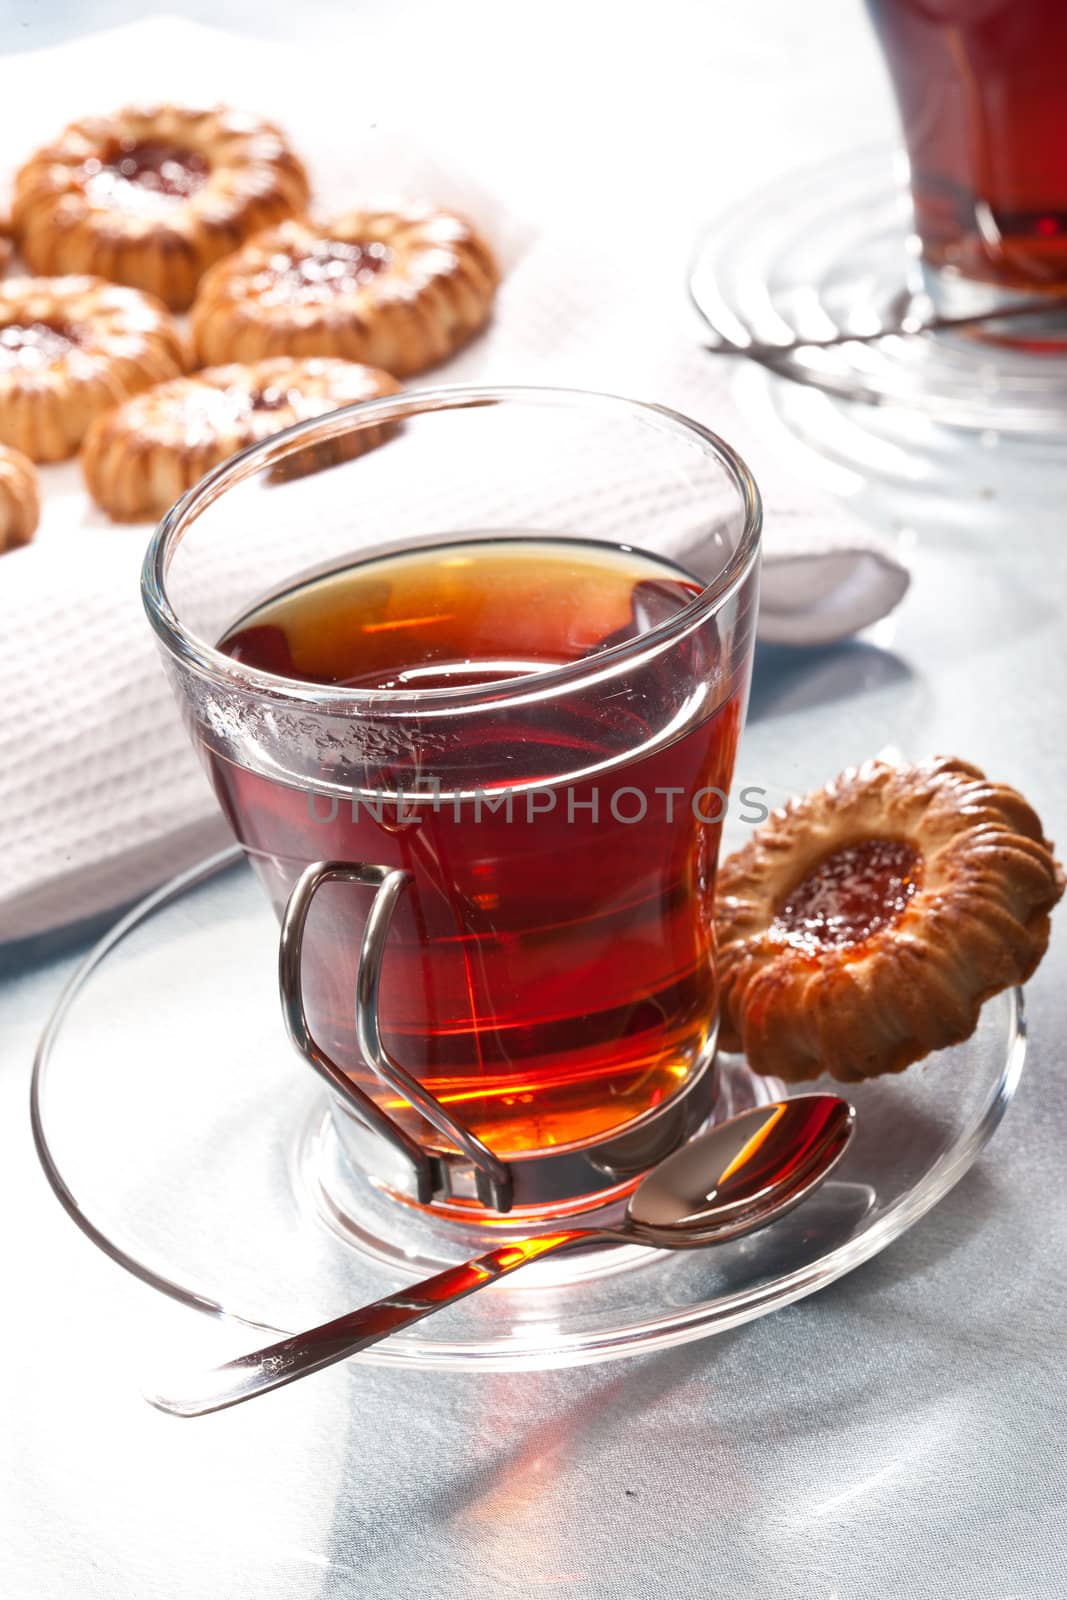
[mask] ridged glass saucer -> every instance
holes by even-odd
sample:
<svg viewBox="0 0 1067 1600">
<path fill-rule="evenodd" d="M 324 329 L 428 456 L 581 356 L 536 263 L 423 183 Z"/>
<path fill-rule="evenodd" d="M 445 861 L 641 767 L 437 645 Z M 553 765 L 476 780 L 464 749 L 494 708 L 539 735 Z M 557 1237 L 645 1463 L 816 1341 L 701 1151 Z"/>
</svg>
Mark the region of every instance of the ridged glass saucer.
<svg viewBox="0 0 1067 1600">
<path fill-rule="evenodd" d="M 926 320 L 932 311 L 922 292 L 903 151 L 881 144 L 785 176 L 754 192 L 707 227 L 697 248 L 690 272 L 690 294 L 715 341 L 737 346 L 786 346 L 799 339 L 822 340 L 844 333 L 867 334 L 914 314 Z M 959 428 L 1061 436 L 1067 419 L 1067 312 L 1060 310 L 987 328 L 886 337 L 868 345 L 853 341 L 820 350 L 813 345 L 759 358 L 769 370 L 842 399 L 917 411 Z"/>
<path fill-rule="evenodd" d="M 241 1325 L 290 1333 L 334 1317 L 485 1247 L 486 1230 L 442 1222 L 395 1201 L 344 1165 L 320 1083 L 285 1040 L 276 987 L 277 924 L 256 881 L 236 851 L 228 851 L 176 879 L 134 909 L 87 957 L 62 994 L 41 1040 L 33 1081 L 34 1135 L 47 1176 L 68 1213 L 100 1250 L 155 1290 L 234 1323 L 235 1350 L 242 1347 Z M 760 1233 L 712 1250 L 669 1253 L 615 1246 L 549 1258 L 355 1359 L 399 1366 L 522 1369 L 586 1363 L 674 1345 L 733 1327 L 821 1288 L 881 1250 L 933 1206 L 965 1173 L 998 1124 L 1018 1081 L 1025 1050 L 1021 999 L 1009 992 L 988 1003 L 973 1038 L 900 1074 L 846 1089 L 859 1117 L 856 1135 L 832 1177 L 807 1204 Z M 722 1114 L 790 1091 L 754 1077 L 740 1058 L 723 1056 L 717 1065 Z"/>
</svg>

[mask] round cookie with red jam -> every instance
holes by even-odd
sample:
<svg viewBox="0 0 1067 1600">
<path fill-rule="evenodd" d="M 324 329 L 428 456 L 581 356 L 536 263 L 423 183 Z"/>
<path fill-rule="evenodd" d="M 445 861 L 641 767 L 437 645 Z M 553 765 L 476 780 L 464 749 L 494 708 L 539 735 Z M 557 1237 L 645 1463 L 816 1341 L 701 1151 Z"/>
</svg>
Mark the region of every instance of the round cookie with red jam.
<svg viewBox="0 0 1067 1600">
<path fill-rule="evenodd" d="M 359 210 L 321 225 L 292 221 L 262 235 L 207 273 L 193 309 L 193 331 L 200 359 L 206 363 L 258 359 L 275 355 L 335 357 L 367 363 L 400 376 L 419 372 L 447 358 L 488 321 L 499 275 L 489 246 L 468 223 L 451 213 L 428 207 L 413 207 L 403 211 Z"/>
<path fill-rule="evenodd" d="M 0 554 L 29 543 L 32 539 L 38 524 L 40 507 L 38 475 L 31 461 L 19 452 L 0 445 Z"/>
<path fill-rule="evenodd" d="M 159 303 L 136 291 L 88 277 L 14 278 L 0 282 L 0 441 L 38 462 L 58 461 L 75 453 L 93 420 L 129 395 L 183 373 L 189 365 L 186 343 L 174 321 Z"/>
<path fill-rule="evenodd" d="M 273 436 L 297 422 L 398 391 L 399 385 L 388 373 L 341 360 L 293 360 L 282 358 L 244 365 L 235 364 L 209 369 L 159 386 L 104 415 L 88 433 L 82 455 L 84 477 L 94 501 L 116 521 L 157 519 L 207 472 L 247 446 Z M 388 426 L 351 430 L 285 457 L 282 476 L 314 471 L 358 455 L 384 441 Z"/>
<path fill-rule="evenodd" d="M 37 273 L 90 273 L 154 294 L 174 311 L 189 307 L 205 270 L 257 232 L 303 211 L 310 195 L 305 170 L 275 124 L 226 108 L 200 109 L 163 105 L 127 108 L 111 116 L 90 117 L 71 123 L 54 143 L 38 151 L 16 174 L 13 210 L 14 232 L 25 261 Z"/>
<path fill-rule="evenodd" d="M 717 881 L 716 923 L 721 991 L 721 1046 L 744 1051 L 753 1070 L 797 1082 L 827 1073 L 848 1082 L 899 1070 L 935 1050 L 957 1044 L 974 1032 L 985 999 L 1030 977 L 1048 946 L 1051 910 L 1064 892 L 1064 876 L 1036 814 L 1016 790 L 989 781 L 979 769 L 954 758 L 938 758 L 911 767 L 871 761 L 774 813 L 744 848 L 722 862 Z"/>
</svg>

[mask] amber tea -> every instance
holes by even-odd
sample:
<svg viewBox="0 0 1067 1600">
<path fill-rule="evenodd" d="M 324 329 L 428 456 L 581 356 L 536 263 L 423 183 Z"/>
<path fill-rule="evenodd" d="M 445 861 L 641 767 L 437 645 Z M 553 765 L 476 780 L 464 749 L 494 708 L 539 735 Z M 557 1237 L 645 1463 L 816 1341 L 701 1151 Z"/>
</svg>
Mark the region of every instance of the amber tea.
<svg viewBox="0 0 1067 1600">
<path fill-rule="evenodd" d="M 747 688 L 747 664 L 729 674 L 713 626 L 695 630 L 638 681 L 608 674 L 601 692 L 569 695 L 559 669 L 595 660 L 682 612 L 702 590 L 696 581 L 664 560 L 606 544 L 518 536 L 449 544 L 363 561 L 298 584 L 258 606 L 227 632 L 219 647 L 236 661 L 301 683 L 362 689 L 376 708 L 400 695 L 422 753 L 415 761 L 402 741 L 368 740 L 356 781 L 343 793 L 328 779 L 310 789 L 209 753 L 213 782 L 232 825 L 280 909 L 304 865 L 321 858 L 400 867 L 411 876 L 394 914 L 382 977 L 382 1026 L 387 1050 L 501 1156 L 593 1140 L 668 1102 L 706 1066 L 717 1010 L 710 893 Z M 304 998 L 315 1037 L 395 1116 L 409 1113 L 359 1065 L 353 1040 L 353 997 L 358 950 L 371 895 L 352 884 L 332 883 L 318 894 L 305 937 Z M 448 707 L 467 688 L 492 705 L 470 733 Z M 508 693 L 529 694 L 535 673 L 544 675 L 543 709 L 517 717 Z M 432 710 L 449 737 L 425 737 Z M 679 697 L 683 680 L 700 691 Z"/>
</svg>

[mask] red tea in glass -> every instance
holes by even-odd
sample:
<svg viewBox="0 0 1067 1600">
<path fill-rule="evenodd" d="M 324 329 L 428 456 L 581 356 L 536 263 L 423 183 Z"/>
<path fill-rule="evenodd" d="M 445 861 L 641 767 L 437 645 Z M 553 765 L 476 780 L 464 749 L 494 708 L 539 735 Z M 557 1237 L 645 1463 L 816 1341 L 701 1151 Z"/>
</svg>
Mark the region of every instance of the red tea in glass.
<svg viewBox="0 0 1067 1600">
<path fill-rule="evenodd" d="M 741 721 L 747 675 L 724 676 L 715 631 L 699 630 L 641 681 L 639 694 L 622 678 L 595 696 L 548 694 L 541 710 L 508 706 L 507 684 L 529 689 L 533 675 L 594 658 L 682 612 L 703 586 L 670 564 L 628 549 L 521 538 L 451 544 L 349 566 L 290 589 L 256 609 L 227 633 L 220 647 L 234 661 L 310 685 L 427 693 L 498 686 L 499 705 L 492 718 L 455 719 L 456 734 L 429 764 L 387 747 L 369 753 L 360 783 L 347 794 L 303 788 L 212 754 L 209 770 L 233 828 L 281 909 L 306 863 L 322 858 L 403 868 L 411 877 L 394 913 L 382 977 L 381 1026 L 389 1052 L 494 1151 L 506 1155 L 591 1140 L 671 1100 L 707 1063 L 717 1012 L 710 895 Z M 304 941 L 304 1000 L 315 1038 L 397 1118 L 409 1111 L 362 1067 L 351 1033 L 356 968 L 369 897 L 346 883 L 321 890 Z M 693 715 L 677 715 L 678 682 L 692 681 Z"/>
<path fill-rule="evenodd" d="M 934 297 L 949 307 L 974 282 L 1002 290 L 1004 299 L 1022 293 L 1067 292 L 1067 108 L 1063 93 L 1067 66 L 1067 7 L 1062 0 L 867 0 L 887 60 L 898 101 L 910 163 L 916 228 Z"/>
</svg>

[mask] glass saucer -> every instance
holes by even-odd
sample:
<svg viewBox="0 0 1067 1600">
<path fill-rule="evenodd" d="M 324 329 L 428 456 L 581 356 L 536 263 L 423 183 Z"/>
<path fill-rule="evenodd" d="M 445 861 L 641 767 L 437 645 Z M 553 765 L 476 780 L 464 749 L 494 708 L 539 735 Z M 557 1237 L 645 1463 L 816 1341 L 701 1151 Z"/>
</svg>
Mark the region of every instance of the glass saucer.
<svg viewBox="0 0 1067 1600">
<path fill-rule="evenodd" d="M 785 344 L 800 338 L 824 339 L 842 332 L 867 333 L 912 311 L 927 315 L 911 228 L 911 210 L 904 153 L 889 145 L 870 147 L 786 176 L 750 195 L 707 228 L 697 249 L 690 275 L 690 292 L 696 308 L 715 335 L 731 344 Z M 972 331 L 886 337 L 870 345 L 851 342 L 820 350 L 812 347 L 759 358 L 771 371 L 843 399 L 908 408 L 961 428 L 1062 435 L 1067 412 L 1067 323 L 1060 312 L 1053 329 L 1037 326 L 1039 319 L 1014 322 L 1015 340 L 1001 343 Z"/>
<path fill-rule="evenodd" d="M 31 1090 L 34 1133 L 44 1170 L 67 1211 L 99 1249 L 153 1288 L 195 1308 L 253 1328 L 295 1332 L 370 1301 L 486 1245 L 487 1229 L 441 1222 L 387 1197 L 341 1160 L 319 1080 L 292 1050 L 283 1033 L 275 977 L 277 926 L 260 888 L 236 851 L 226 851 L 164 887 L 129 914 L 87 957 L 64 991 L 42 1037 Z M 899 1075 L 846 1088 L 858 1112 L 857 1133 L 833 1177 L 803 1207 L 757 1235 L 706 1251 L 662 1252 L 615 1245 L 547 1259 L 356 1358 L 395 1366 L 521 1369 L 586 1363 L 674 1345 L 738 1325 L 813 1292 L 865 1261 L 916 1221 L 959 1180 L 992 1134 L 1015 1088 L 1025 1052 L 1020 996 L 1009 992 L 988 1003 L 973 1038 Z M 723 1113 L 790 1090 L 753 1076 L 739 1057 L 719 1058 Z"/>
</svg>

